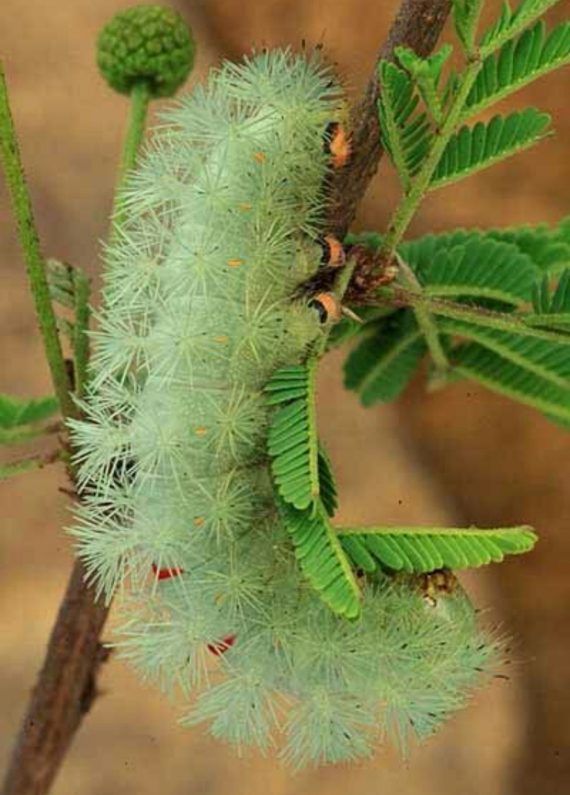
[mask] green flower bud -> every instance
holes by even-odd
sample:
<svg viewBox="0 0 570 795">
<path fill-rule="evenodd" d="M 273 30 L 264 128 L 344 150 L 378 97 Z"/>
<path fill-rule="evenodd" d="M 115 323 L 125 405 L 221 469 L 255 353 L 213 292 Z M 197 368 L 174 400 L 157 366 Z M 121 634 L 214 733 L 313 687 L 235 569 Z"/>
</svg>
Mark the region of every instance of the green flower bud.
<svg viewBox="0 0 570 795">
<path fill-rule="evenodd" d="M 100 72 L 110 86 L 120 93 L 130 94 L 135 84 L 145 80 L 151 93 L 155 97 L 173 95 L 186 80 L 194 63 L 195 45 L 190 29 L 182 18 L 172 9 L 156 5 L 140 5 L 128 9 L 115 15 L 99 34 L 97 45 L 97 61 Z"/>
</svg>

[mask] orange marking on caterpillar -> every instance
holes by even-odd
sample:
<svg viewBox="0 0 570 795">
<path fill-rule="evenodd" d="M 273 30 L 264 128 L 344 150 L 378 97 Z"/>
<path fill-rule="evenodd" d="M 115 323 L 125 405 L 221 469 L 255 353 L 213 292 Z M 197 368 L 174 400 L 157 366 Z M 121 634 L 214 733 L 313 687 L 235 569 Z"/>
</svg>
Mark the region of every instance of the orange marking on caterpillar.
<svg viewBox="0 0 570 795">
<path fill-rule="evenodd" d="M 235 259 L 229 259 L 226 264 L 230 267 L 238 267 L 242 265 L 243 265 L 243 260 L 238 258 L 233 258 Z"/>
<path fill-rule="evenodd" d="M 225 335 L 219 335 L 214 338 L 214 341 L 218 343 L 227 343 L 229 338 Z"/>
<path fill-rule="evenodd" d="M 207 428 L 203 426 L 199 426 L 194 429 L 194 433 L 197 435 L 202 436 L 206 434 L 207 432 Z"/>
<path fill-rule="evenodd" d="M 325 267 L 339 268 L 345 265 L 345 252 L 342 243 L 335 237 L 331 235 L 326 235 L 320 242 L 323 251 L 321 261 Z"/>
<path fill-rule="evenodd" d="M 266 155 L 261 152 L 258 152 L 254 153 L 253 158 L 260 164 L 264 163 L 266 159 Z"/>
<path fill-rule="evenodd" d="M 331 161 L 332 165 L 335 169 L 339 169 L 346 165 L 351 155 L 351 146 L 349 138 L 343 126 L 337 122 L 333 122 L 327 126 L 325 137 L 325 150 L 331 157 Z"/>
<path fill-rule="evenodd" d="M 325 322 L 329 321 L 338 322 L 342 317 L 342 307 L 340 301 L 333 292 L 322 292 L 314 296 L 310 303 L 310 306 L 315 306 L 319 312 L 321 318 L 321 322 Z"/>
<path fill-rule="evenodd" d="M 194 526 L 198 527 L 202 526 L 205 522 L 205 518 L 203 517 L 194 517 L 193 522 Z"/>
</svg>

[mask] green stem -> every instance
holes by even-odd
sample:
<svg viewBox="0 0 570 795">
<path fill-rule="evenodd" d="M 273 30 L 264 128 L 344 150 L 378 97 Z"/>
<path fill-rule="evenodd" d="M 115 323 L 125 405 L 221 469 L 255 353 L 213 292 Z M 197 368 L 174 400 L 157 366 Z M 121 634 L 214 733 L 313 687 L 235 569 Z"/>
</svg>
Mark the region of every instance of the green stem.
<svg viewBox="0 0 570 795">
<path fill-rule="evenodd" d="M 45 353 L 57 397 L 64 417 L 76 416 L 78 412 L 71 395 L 69 381 L 53 308 L 50 297 L 44 261 L 36 228 L 29 194 L 27 188 L 9 102 L 7 87 L 2 66 L 0 63 L 0 153 L 10 194 L 24 257 L 39 326 L 43 341 Z"/>
<path fill-rule="evenodd" d="M 440 131 L 436 134 L 432 148 L 422 167 L 414 179 L 410 188 L 406 193 L 393 215 L 379 253 L 379 260 L 384 263 L 391 261 L 398 246 L 421 202 L 429 190 L 430 182 L 444 151 L 460 120 L 466 100 L 480 70 L 481 66 L 480 60 L 475 60 L 468 65 L 464 73 L 456 96 L 449 110 L 445 121 Z"/>
<path fill-rule="evenodd" d="M 437 325 L 428 308 L 424 305 L 417 304 L 413 309 L 416 320 L 423 334 L 438 374 L 443 375 L 450 369 L 450 363 L 440 341 Z M 402 258 L 396 254 L 399 270 L 399 280 L 405 285 L 421 293 L 421 285 L 413 271 Z"/>
<path fill-rule="evenodd" d="M 433 314 L 473 323 L 477 325 L 546 340 L 552 342 L 570 345 L 570 335 L 528 325 L 526 316 L 496 312 L 478 307 L 477 308 L 455 303 L 441 299 L 429 297 L 424 294 L 400 289 L 392 292 L 391 298 L 386 295 L 386 300 L 380 300 L 381 304 L 417 307 L 425 307 Z M 385 294 L 388 288 L 384 288 Z"/>
<path fill-rule="evenodd" d="M 144 135 L 146 121 L 151 95 L 147 81 L 141 81 L 134 86 L 130 96 L 130 112 L 126 137 L 124 143 L 117 181 L 117 189 L 115 195 L 113 213 L 115 220 L 119 220 L 121 208 L 120 191 L 127 175 L 135 166 Z"/>
<path fill-rule="evenodd" d="M 87 371 L 89 356 L 89 339 L 88 334 L 90 318 L 90 308 L 89 304 L 90 290 L 89 280 L 81 270 L 75 268 L 72 273 L 75 305 L 75 317 L 73 337 L 74 370 L 75 380 L 75 392 L 78 397 L 84 396 L 87 380 Z"/>
</svg>

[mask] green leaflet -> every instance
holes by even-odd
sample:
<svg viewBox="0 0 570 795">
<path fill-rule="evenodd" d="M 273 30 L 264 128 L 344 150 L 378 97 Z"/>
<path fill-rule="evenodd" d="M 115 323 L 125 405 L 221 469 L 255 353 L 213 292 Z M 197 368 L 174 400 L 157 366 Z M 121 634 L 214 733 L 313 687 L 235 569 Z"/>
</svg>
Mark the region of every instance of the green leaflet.
<svg viewBox="0 0 570 795">
<path fill-rule="evenodd" d="M 496 240 L 512 243 L 518 247 L 520 251 L 528 255 L 536 266 L 551 275 L 555 275 L 570 264 L 570 224 L 567 219 L 553 228 L 544 223 L 534 226 L 527 226 L 489 230 L 486 235 Z"/>
<path fill-rule="evenodd" d="M 550 415 L 554 418 L 566 422 L 570 419 L 570 388 L 565 388 L 537 374 L 536 368 L 522 367 L 487 349 L 476 343 L 470 343 L 455 349 L 453 356 L 455 369 L 463 376 L 478 381 L 490 389 Z"/>
<path fill-rule="evenodd" d="M 328 519 L 335 512 L 337 505 L 337 490 L 329 459 L 318 442 L 315 411 L 315 376 L 318 359 L 313 359 L 308 364 L 285 367 L 276 372 L 265 387 L 269 404 L 278 406 L 269 432 L 268 449 L 274 481 L 279 497 L 278 503 L 282 517 L 294 544 L 300 567 L 311 584 L 331 610 L 348 618 L 356 618 L 359 613 L 360 592 L 347 558 Z"/>
<path fill-rule="evenodd" d="M 551 117 L 532 108 L 513 113 L 505 117 L 496 114 L 488 123 L 478 122 L 473 128 L 465 126 L 451 137 L 436 168 L 431 181 L 431 188 L 436 189 L 462 179 L 535 144 L 548 133 Z"/>
<path fill-rule="evenodd" d="M 52 301 L 65 309 L 73 311 L 73 320 L 57 315 L 58 331 L 68 337 L 72 348 L 74 365 L 75 391 L 79 397 L 83 394 L 87 379 L 87 364 L 89 356 L 89 342 L 87 334 L 89 328 L 91 311 L 89 303 L 90 291 L 90 283 L 88 277 L 81 269 L 55 259 L 51 258 L 46 261 L 46 266 L 49 290 Z"/>
<path fill-rule="evenodd" d="M 330 461 L 317 436 L 315 398 L 315 389 L 316 361 L 308 364 L 282 368 L 276 372 L 265 387 L 270 405 L 280 405 L 274 416 L 268 436 L 268 451 L 272 461 L 272 471 L 276 487 L 283 500 L 300 510 L 313 506 L 319 497 L 328 516 L 334 515 L 337 507 L 337 490 Z"/>
<path fill-rule="evenodd" d="M 444 114 L 442 101 L 440 97 L 439 85 L 443 68 L 452 53 L 452 45 L 445 45 L 428 58 L 421 58 L 411 49 L 407 47 L 397 47 L 395 51 L 397 58 L 410 75 L 416 85 L 425 105 L 436 124 L 442 124 Z"/>
<path fill-rule="evenodd" d="M 318 474 L 320 494 L 322 504 L 327 514 L 332 517 L 335 513 L 338 507 L 338 495 L 336 483 L 329 458 L 323 447 L 319 446 L 318 459 Z"/>
<path fill-rule="evenodd" d="M 349 561 L 321 504 L 316 502 L 315 508 L 302 511 L 296 510 L 286 503 L 281 503 L 280 508 L 284 522 L 293 541 L 301 569 L 313 587 L 333 612 L 351 619 L 357 618 L 360 612 L 360 591 Z"/>
<path fill-rule="evenodd" d="M 475 235 L 465 239 L 464 245 L 452 245 L 457 238 L 449 236 L 450 246 L 445 248 L 441 245 L 445 240 L 440 241 L 439 251 L 433 256 L 432 245 L 428 241 L 427 252 L 422 251 L 422 239 L 416 244 L 415 261 L 415 269 L 425 286 L 425 292 L 428 296 L 457 297 L 470 297 L 495 300 L 516 305 L 529 299 L 536 280 L 537 271 L 530 258 L 511 245 L 492 240 L 480 235 Z"/>
<path fill-rule="evenodd" d="M 517 39 L 512 39 L 506 42 L 499 51 L 488 56 L 467 98 L 465 111 L 462 116 L 463 120 L 482 111 L 536 79 L 570 62 L 570 22 L 564 22 L 546 35 L 545 23 L 541 20 L 527 30 Z"/>
<path fill-rule="evenodd" d="M 405 388 L 426 351 L 427 347 L 420 329 L 411 312 L 405 311 L 397 313 L 375 327 L 347 357 L 344 368 L 346 387 L 358 392 L 363 405 L 371 405 L 377 402 L 387 402 L 398 397 Z"/>
<path fill-rule="evenodd" d="M 496 23 L 486 31 L 481 41 L 480 52 L 481 57 L 485 58 L 509 40 L 517 35 L 541 16 L 551 7 L 557 4 L 560 0 L 522 0 L 513 11 L 508 0 L 503 0 L 502 11 L 500 16 Z"/>
<path fill-rule="evenodd" d="M 541 282 L 537 283 L 533 292 L 533 306 L 537 314 L 555 314 L 559 315 L 569 313 L 568 321 L 570 324 L 570 269 L 567 269 L 561 273 L 558 283 L 553 291 L 550 290 L 550 281 L 547 275 L 544 276 Z"/>
<path fill-rule="evenodd" d="M 565 268 L 570 266 L 570 219 L 564 219 L 556 226 L 552 227 L 545 223 L 532 226 L 509 227 L 484 230 L 473 230 L 459 229 L 440 234 L 428 234 L 417 239 L 403 243 L 399 246 L 399 252 L 417 275 L 421 277 L 423 269 L 427 267 L 446 251 L 458 245 L 464 245 L 475 239 L 492 240 L 516 246 L 520 253 L 527 255 L 535 267 L 552 275 L 556 275 Z M 374 250 L 379 250 L 384 237 L 377 232 L 362 232 L 348 235 L 345 242 L 349 245 L 363 244 Z"/>
<path fill-rule="evenodd" d="M 570 351 L 568 345 L 493 329 L 486 328 L 465 322 L 446 318 L 438 318 L 438 327 L 444 333 L 461 337 L 474 341 L 517 366 L 527 369 L 540 378 L 557 385 L 563 389 L 570 389 Z M 452 353 L 452 363 L 454 358 Z"/>
<path fill-rule="evenodd" d="M 337 532 L 342 546 L 355 565 L 370 573 L 375 572 L 379 565 L 393 570 L 411 573 L 425 573 L 443 568 L 463 569 L 502 561 L 506 555 L 523 553 L 532 550 L 538 538 L 531 527 L 522 526 L 487 530 L 472 528 L 367 527 L 359 528 L 339 528 Z"/>
<path fill-rule="evenodd" d="M 37 425 L 58 413 L 59 407 L 57 399 L 53 396 L 37 399 L 28 400 L 0 394 L 0 444 L 10 444 L 43 435 L 43 429 Z"/>
<path fill-rule="evenodd" d="M 389 61 L 381 61 L 378 68 L 382 91 L 378 105 L 380 126 L 383 145 L 394 163 L 404 187 L 408 187 L 411 179 L 419 170 L 432 145 L 433 135 L 427 115 L 423 112 L 416 113 L 419 97 L 411 80 L 407 73 Z"/>
<path fill-rule="evenodd" d="M 453 0 L 453 16 L 456 32 L 466 51 L 469 52 L 472 50 L 476 34 L 477 25 L 482 8 L 484 0 Z"/>
<path fill-rule="evenodd" d="M 315 394 L 316 360 L 308 365 L 297 365 L 282 368 L 275 373 L 266 385 L 267 401 L 271 405 L 280 406 L 274 415 L 268 437 L 268 452 L 272 460 L 272 471 L 276 487 L 283 500 L 300 510 L 309 508 L 319 495 L 319 450 L 316 423 Z"/>
</svg>

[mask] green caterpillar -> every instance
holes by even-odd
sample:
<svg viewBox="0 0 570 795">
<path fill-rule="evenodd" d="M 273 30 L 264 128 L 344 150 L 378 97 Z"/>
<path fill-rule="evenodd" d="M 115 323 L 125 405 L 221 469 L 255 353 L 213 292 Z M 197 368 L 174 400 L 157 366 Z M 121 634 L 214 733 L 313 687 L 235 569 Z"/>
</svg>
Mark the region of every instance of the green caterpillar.
<svg viewBox="0 0 570 795">
<path fill-rule="evenodd" d="M 346 108 L 334 76 L 318 59 L 272 50 L 235 65 L 228 62 L 210 76 L 208 85 L 170 108 L 120 198 L 122 211 L 105 254 L 105 283 L 83 420 L 71 424 L 82 499 L 73 533 L 89 579 L 107 600 L 119 589 L 125 619 L 117 646 L 147 680 L 183 698 L 186 724 L 209 720 L 212 734 L 240 747 L 255 745 L 265 751 L 280 741 L 282 758 L 295 767 L 369 756 L 386 733 L 406 750 L 410 737 L 427 737 L 497 663 L 500 643 L 478 629 L 469 599 L 448 575 L 427 585 L 418 573 L 480 564 L 533 546 L 533 533 L 361 528 L 338 530 L 331 523 L 337 500 L 331 465 L 317 440 L 314 378 L 351 269 L 335 268 L 331 291 L 319 298 L 303 287 L 322 271 L 327 174 L 347 158 L 339 126 Z M 324 247 L 327 272 L 343 262 L 339 244 L 330 238 Z"/>
</svg>

